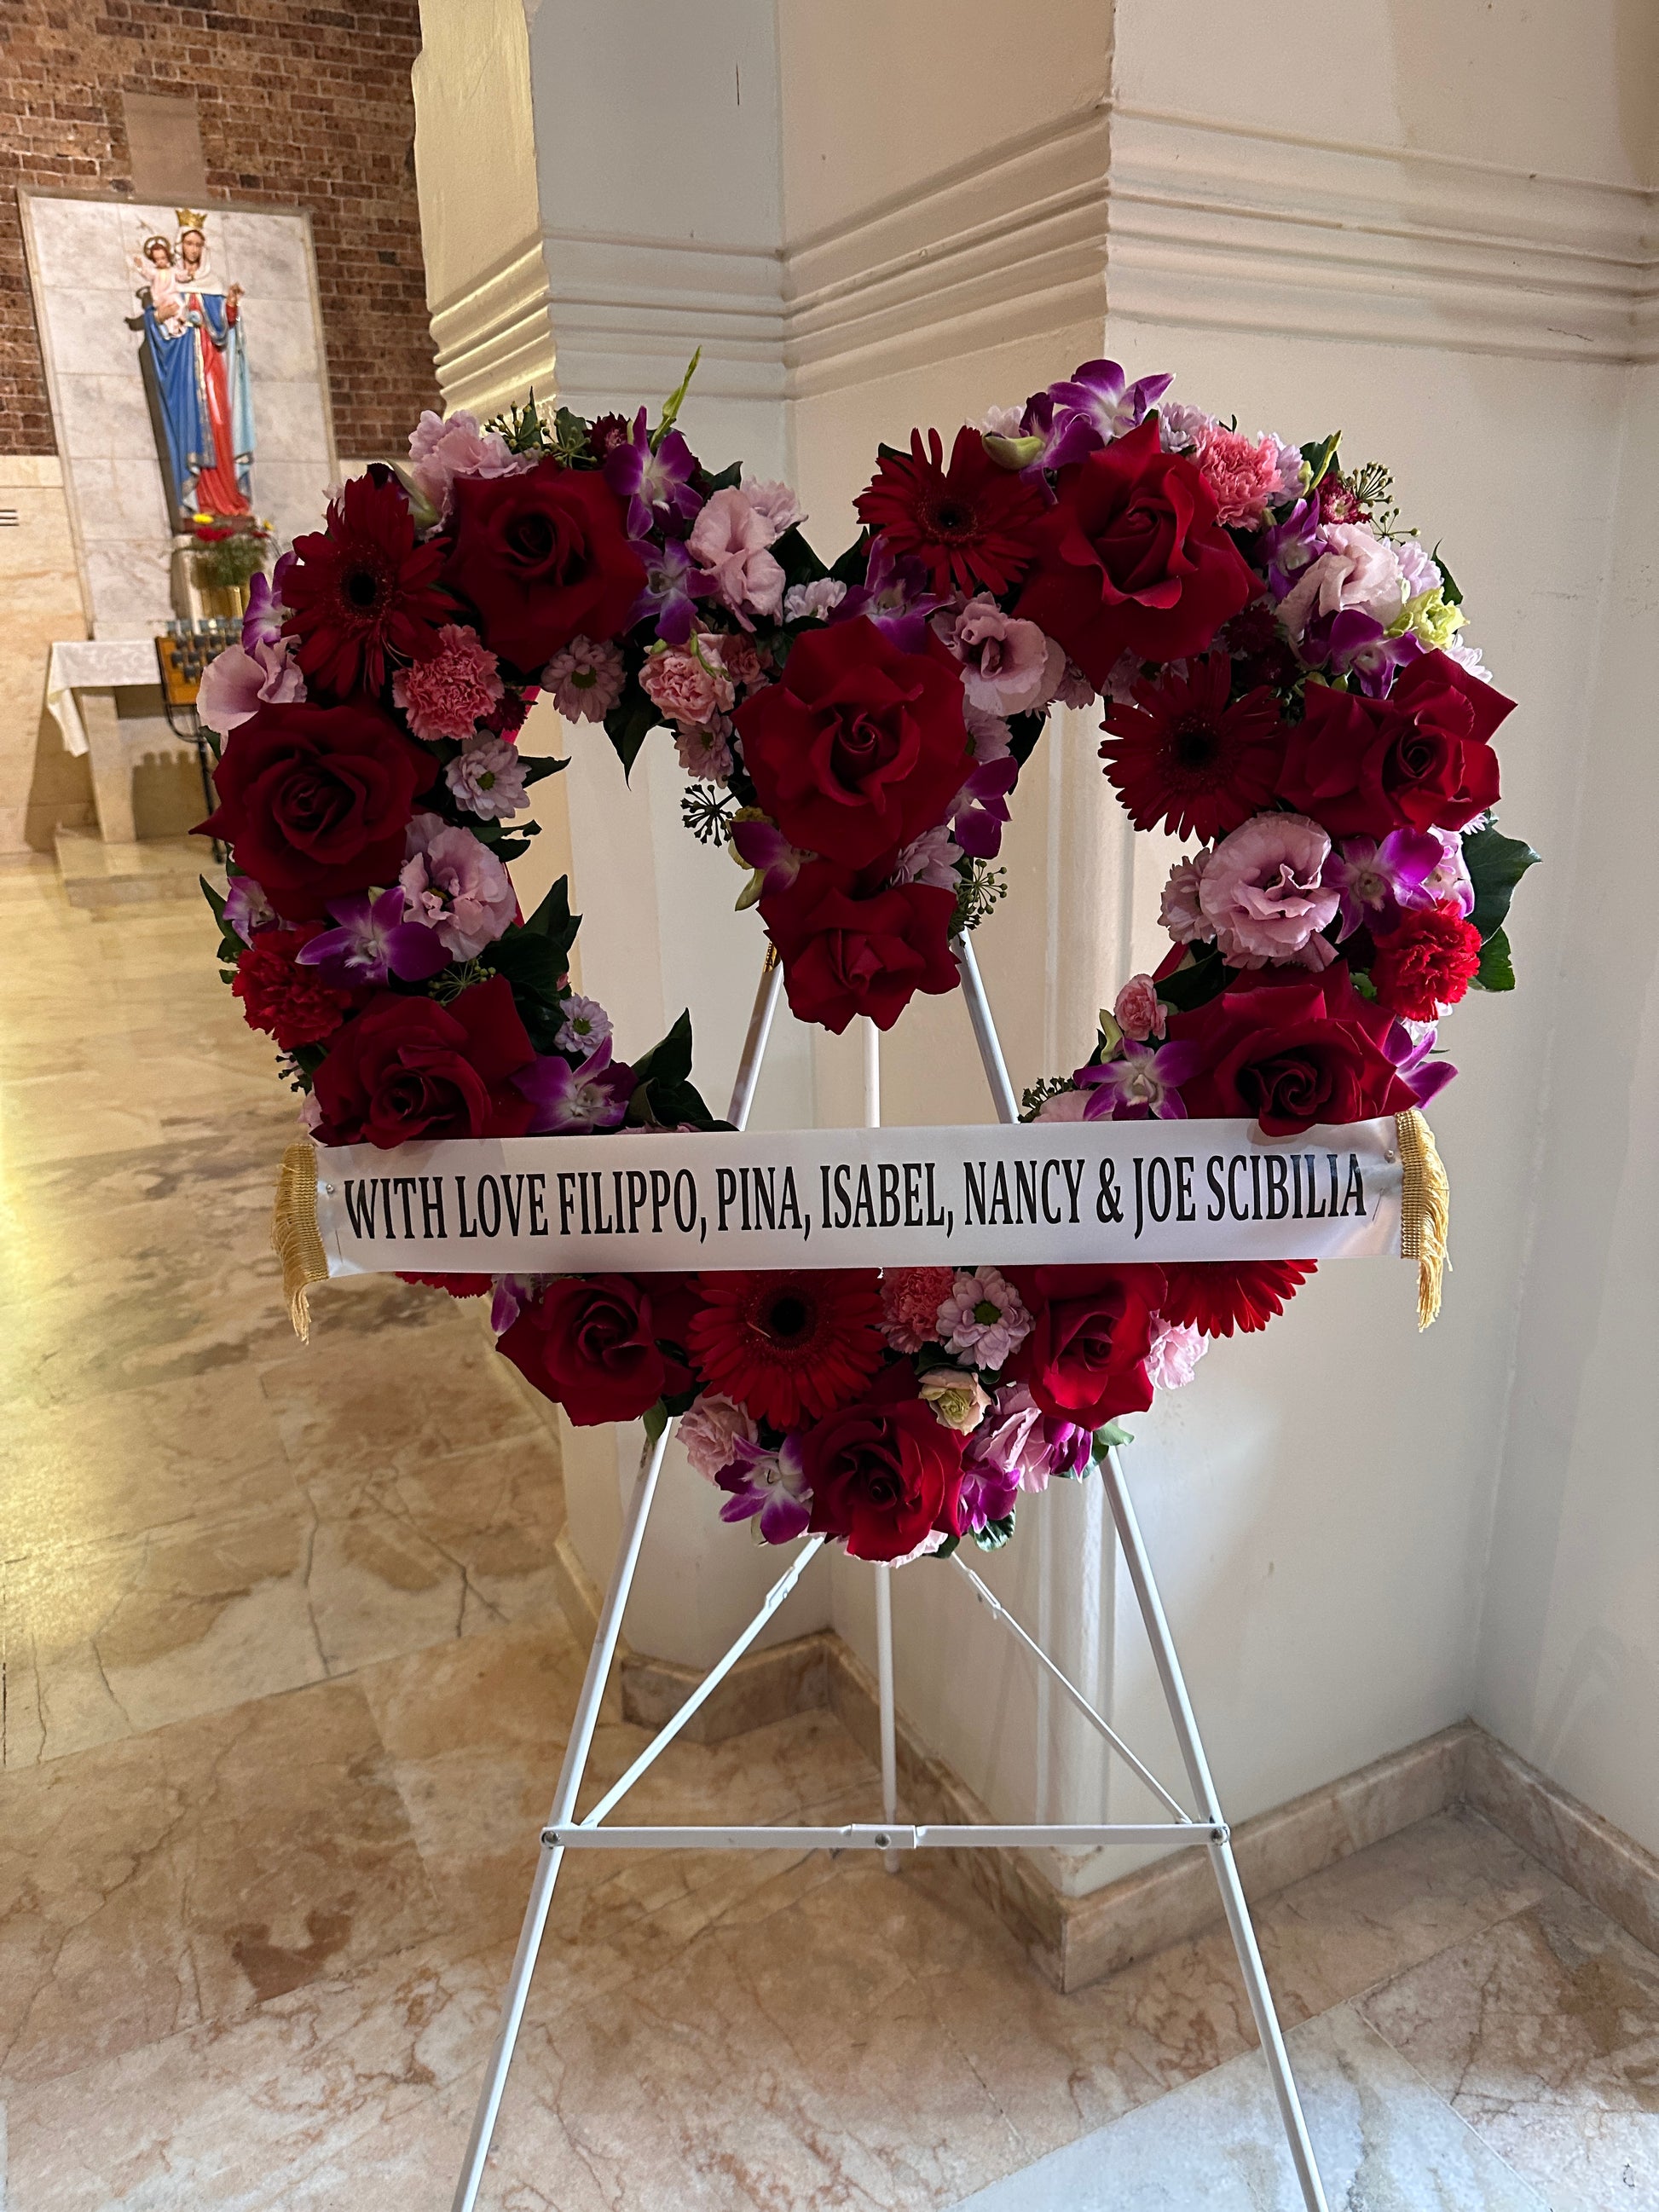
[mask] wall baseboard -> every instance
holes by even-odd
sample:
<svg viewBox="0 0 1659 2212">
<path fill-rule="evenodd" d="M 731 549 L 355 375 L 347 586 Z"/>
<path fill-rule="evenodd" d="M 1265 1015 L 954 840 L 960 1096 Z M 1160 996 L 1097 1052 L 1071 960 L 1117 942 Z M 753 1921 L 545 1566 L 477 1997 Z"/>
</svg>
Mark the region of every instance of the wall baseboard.
<svg viewBox="0 0 1659 2212">
<path fill-rule="evenodd" d="M 1594 1813 L 1469 1718 L 1238 1825 L 1232 1837 L 1245 1887 L 1255 1903 L 1422 1820 L 1461 1803 L 1479 1813 L 1650 1948 L 1659 1953 L 1659 1859 Z M 959 1869 L 1025 1948 L 1035 1967 L 1060 1990 L 1073 1991 L 1219 1923 L 1221 1905 L 1204 1851 L 1194 1846 L 1079 1897 L 1062 1892 L 1043 1853 L 979 1851 L 951 1854 Z M 857 1656 L 833 1630 L 823 1629 L 745 1656 L 684 1733 L 694 1741 L 716 1742 L 804 1711 L 829 1708 L 873 1761 L 878 1759 L 878 1685 Z M 922 1742 L 900 1711 L 896 1739 L 902 1802 L 911 1816 L 958 1824 L 991 1820 L 977 1796 Z M 701 1679 L 701 1671 L 622 1648 L 618 1656 L 623 1717 L 643 1727 L 660 1728 Z M 578 1639 L 592 1638 L 600 1598 L 565 1534 L 556 1555 L 562 1603 Z"/>
</svg>

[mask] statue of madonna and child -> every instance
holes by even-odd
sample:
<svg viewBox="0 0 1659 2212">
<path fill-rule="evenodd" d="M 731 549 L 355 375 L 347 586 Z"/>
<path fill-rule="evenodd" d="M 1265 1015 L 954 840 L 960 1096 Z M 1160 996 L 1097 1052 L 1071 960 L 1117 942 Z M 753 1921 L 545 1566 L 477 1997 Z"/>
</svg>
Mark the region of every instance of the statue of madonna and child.
<svg viewBox="0 0 1659 2212">
<path fill-rule="evenodd" d="M 248 367 L 240 308 L 242 287 L 222 283 L 211 268 L 203 210 L 176 209 L 177 238 L 157 232 L 145 237 L 133 268 L 140 281 L 141 364 L 156 428 L 174 529 L 188 529 L 195 514 L 226 518 L 250 514 L 254 435 Z"/>
</svg>

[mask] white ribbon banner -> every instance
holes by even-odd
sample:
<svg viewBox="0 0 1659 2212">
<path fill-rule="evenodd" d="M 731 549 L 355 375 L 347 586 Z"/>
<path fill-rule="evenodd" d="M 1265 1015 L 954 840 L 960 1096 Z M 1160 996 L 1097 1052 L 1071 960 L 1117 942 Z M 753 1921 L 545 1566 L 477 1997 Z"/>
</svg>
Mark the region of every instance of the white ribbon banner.
<svg viewBox="0 0 1659 2212">
<path fill-rule="evenodd" d="M 1248 1120 L 1053 1122 L 1030 1125 L 697 1133 L 657 1132 L 317 1149 L 317 1221 L 331 1276 L 382 1271 L 504 1274 L 933 1265 L 959 1266 L 1401 1256 L 1402 1173 L 1395 1121 L 1392 1116 L 1268 1139 Z"/>
</svg>

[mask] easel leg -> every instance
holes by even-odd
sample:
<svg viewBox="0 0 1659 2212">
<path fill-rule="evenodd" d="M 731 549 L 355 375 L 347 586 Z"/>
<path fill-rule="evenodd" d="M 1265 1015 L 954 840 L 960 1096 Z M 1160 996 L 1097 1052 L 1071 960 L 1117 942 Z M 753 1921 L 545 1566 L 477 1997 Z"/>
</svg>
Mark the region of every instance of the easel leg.
<svg viewBox="0 0 1659 2212">
<path fill-rule="evenodd" d="M 891 1566 L 880 1563 L 874 1567 L 878 1657 L 879 1729 L 883 1818 L 887 1822 L 896 1821 L 897 1813 L 896 1732 L 891 1597 Z M 884 1853 L 884 1866 L 889 1874 L 896 1874 L 900 1863 L 896 1850 Z"/>
<path fill-rule="evenodd" d="M 1220 1840 L 1208 1847 L 1297 2179 L 1308 2212 L 1329 2212 L 1230 1840 Z M 1124 1480 L 1118 1452 L 1111 1450 L 1102 1472 L 1115 1522 L 1168 1704 L 1170 1717 L 1199 1807 L 1206 1820 L 1224 1825 L 1177 1656 Z"/>
<path fill-rule="evenodd" d="M 647 1449 L 629 1505 L 609 1590 L 605 1599 L 562 1763 L 549 1826 L 562 1826 L 572 1820 L 670 1431 L 666 1429 Z M 489 2062 L 461 2174 L 453 2202 L 453 2212 L 473 2211 L 563 1852 L 561 1847 L 543 1845 L 503 2004 L 502 2016 Z"/>
</svg>

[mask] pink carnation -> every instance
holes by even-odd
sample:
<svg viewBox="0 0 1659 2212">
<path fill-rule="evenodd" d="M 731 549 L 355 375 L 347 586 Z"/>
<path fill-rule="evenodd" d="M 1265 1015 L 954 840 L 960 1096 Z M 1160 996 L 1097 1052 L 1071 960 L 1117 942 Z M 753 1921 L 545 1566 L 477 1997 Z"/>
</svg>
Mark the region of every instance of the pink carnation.
<svg viewBox="0 0 1659 2212">
<path fill-rule="evenodd" d="M 1201 850 L 1190 860 L 1183 858 L 1173 865 L 1160 900 L 1160 921 L 1176 943 L 1208 942 L 1214 933 L 1200 908 L 1200 894 L 1202 878 L 1211 856 L 1207 850 Z"/>
<path fill-rule="evenodd" d="M 1224 957 L 1235 968 L 1256 969 L 1272 963 L 1295 963 L 1318 971 L 1335 958 L 1334 947 L 1319 933 L 1335 918 L 1341 896 L 1336 886 L 1322 886 L 1320 877 L 1330 853 L 1330 839 L 1320 825 L 1299 815 L 1278 812 L 1256 816 L 1222 840 L 1211 852 L 1198 889 L 1198 904 Z"/>
<path fill-rule="evenodd" d="M 711 1483 L 732 1462 L 738 1442 L 757 1443 L 759 1433 L 752 1419 L 735 1402 L 716 1393 L 702 1395 L 678 1423 L 678 1437 L 694 1468 Z"/>
<path fill-rule="evenodd" d="M 551 659 L 542 672 L 542 684 L 558 714 L 568 721 L 586 720 L 600 723 L 621 698 L 627 675 L 621 648 L 611 642 L 596 643 L 580 635 Z"/>
<path fill-rule="evenodd" d="M 882 1294 L 884 1310 L 883 1334 L 895 1350 L 906 1353 L 918 1352 L 927 1343 L 939 1341 L 939 1309 L 952 1290 L 956 1272 L 949 1267 L 888 1269 L 882 1275 Z"/>
<path fill-rule="evenodd" d="M 1147 1378 L 1157 1389 L 1181 1389 L 1192 1380 L 1197 1362 L 1209 1348 L 1209 1339 L 1194 1326 L 1172 1322 L 1158 1316 L 1154 1321 L 1152 1343 L 1146 1363 Z"/>
<path fill-rule="evenodd" d="M 1268 501 L 1280 495 L 1280 450 L 1277 441 L 1268 436 L 1255 443 L 1240 434 L 1215 424 L 1200 434 L 1194 456 L 1198 467 L 1217 501 L 1218 522 L 1225 527 L 1255 526 L 1261 522 Z"/>
<path fill-rule="evenodd" d="M 664 719 L 686 728 L 709 723 L 718 712 L 729 711 L 734 702 L 735 690 L 715 641 L 695 635 L 684 647 L 670 647 L 648 657 L 640 674 L 640 684 Z"/>
<path fill-rule="evenodd" d="M 720 599 L 747 625 L 748 611 L 774 618 L 780 612 L 786 580 L 784 570 L 767 549 L 775 535 L 767 519 L 743 492 L 728 487 L 711 495 L 689 535 L 688 548 L 701 568 L 713 579 Z"/>
<path fill-rule="evenodd" d="M 440 651 L 432 658 L 398 670 L 392 680 L 393 702 L 405 716 L 413 736 L 424 741 L 468 738 L 505 695 L 496 658 L 471 629 L 451 624 L 439 630 Z"/>
</svg>

